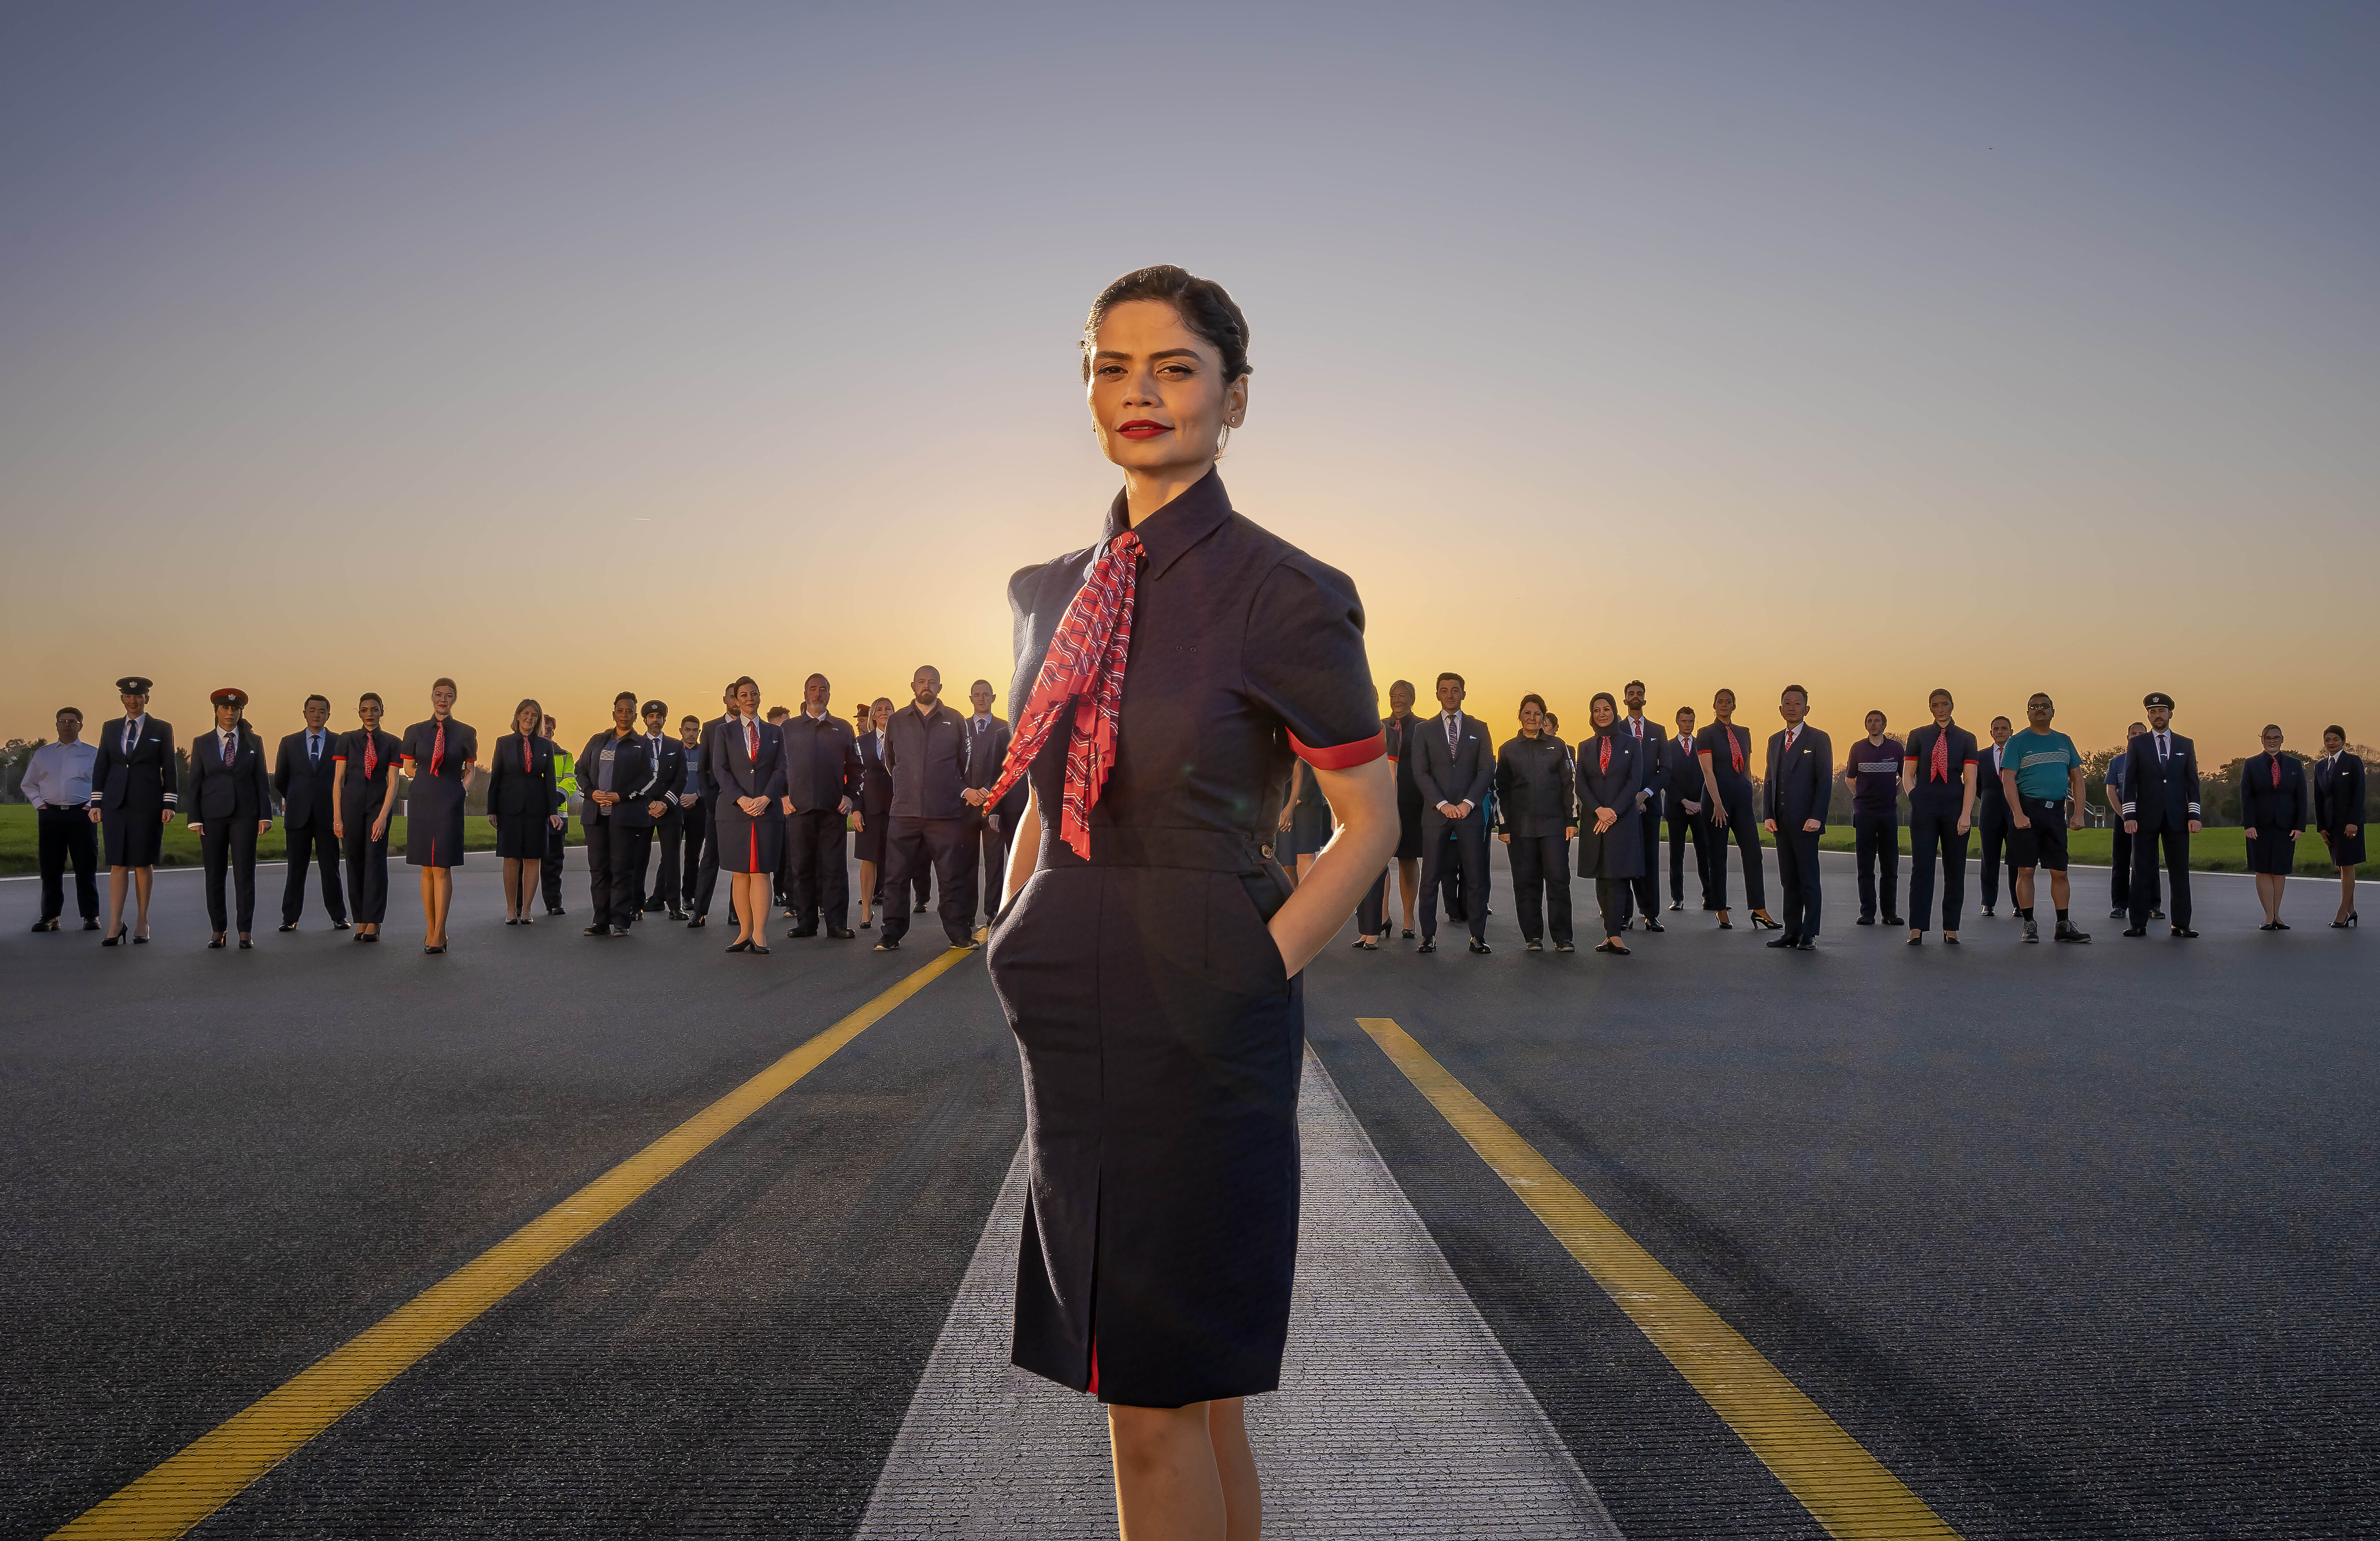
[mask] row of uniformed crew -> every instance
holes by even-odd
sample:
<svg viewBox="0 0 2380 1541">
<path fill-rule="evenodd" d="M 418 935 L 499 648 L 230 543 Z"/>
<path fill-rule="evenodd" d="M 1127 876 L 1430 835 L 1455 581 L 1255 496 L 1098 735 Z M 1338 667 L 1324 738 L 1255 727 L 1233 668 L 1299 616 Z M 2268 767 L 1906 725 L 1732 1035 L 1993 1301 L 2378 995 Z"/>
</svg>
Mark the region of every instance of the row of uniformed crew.
<svg viewBox="0 0 2380 1541">
<path fill-rule="evenodd" d="M 1529 950 L 1572 951 L 1570 841 L 1577 840 L 1576 874 L 1595 880 L 1605 939 L 1597 951 L 1623 955 L 1631 921 L 1658 932 L 1661 826 L 1666 815 L 1672 911 L 1685 907 L 1685 855 L 1691 846 L 1704 908 L 1730 930 L 1726 840 L 1735 838 L 1754 928 L 1779 930 L 1770 947 L 1808 949 L 1820 931 L 1823 895 L 1817 855 L 1837 772 L 1829 735 L 1806 724 L 1807 692 L 1792 686 L 1779 695 L 1782 727 L 1759 746 L 1736 721 L 1733 692 L 1716 694 L 1713 722 L 1698 728 L 1693 708 L 1679 710 L 1675 735 L 1645 717 L 1643 683 L 1592 698 L 1593 730 L 1573 753 L 1540 696 L 1522 698 L 1519 734 L 1495 749 L 1483 725 L 1463 711 L 1464 681 L 1452 672 L 1437 679 L 1438 715 L 1415 717 L 1414 686 L 1396 681 L 1382 732 L 1396 768 L 1402 827 L 1397 856 L 1406 939 L 1420 931 L 1419 952 L 1435 952 L 1439 904 L 1469 926 L 1471 951 L 1485 953 L 1489 834 L 1507 844 L 1517 922 Z M 2004 865 L 2024 940 L 2036 942 L 2035 874 L 2048 872 L 2057 941 L 2088 942 L 2070 915 L 2067 831 L 2082 826 L 2083 757 L 2069 736 L 2051 728 L 2056 707 L 2045 693 L 2030 698 L 2024 730 L 1995 717 L 1986 744 L 1956 724 L 1950 693 L 1932 692 L 1928 722 L 1902 742 L 1887 734 L 1885 714 L 1872 711 L 1840 768 L 1852 793 L 1861 925 L 1904 926 L 1913 946 L 1932 928 L 1938 878 L 1942 940 L 1957 943 L 1965 901 L 1968 832 L 1981 832 L 1983 914 L 1994 915 Z M 2110 910 L 2139 938 L 2162 909 L 2159 855 L 2171 895 L 2170 935 L 2192 939 L 2188 840 L 2201 826 L 2200 774 L 2193 744 L 2171 731 L 2172 698 L 2155 692 L 2107 772 L 2110 802 L 2119 806 Z M 2272 726 L 2240 772 L 2242 819 L 2268 930 L 2287 929 L 2278 907 L 2298 840 L 2309 825 L 2323 835 L 2342 886 L 2334 928 L 2354 927 L 2353 871 L 2365 858 L 2363 768 L 2334 724 L 2311 771 L 2281 751 L 2281 730 Z M 1294 775 L 1279 829 L 1302 868 L 1330 837 L 1330 816 L 1302 772 Z M 1898 914 L 1899 796 L 1910 798 L 1911 919 Z M 1358 949 L 1374 951 L 1384 932 L 1385 874 L 1360 913 Z M 1761 831 L 1770 833 L 1784 891 L 1781 919 L 1767 909 Z"/>
<path fill-rule="evenodd" d="M 644 914 L 661 910 L 694 928 L 705 926 L 719 870 L 731 873 L 735 952 L 764 953 L 771 886 L 781 888 L 796 935 L 849 938 L 846 829 L 858 831 L 864 881 L 880 870 L 892 892 L 877 950 L 897 950 L 908 928 L 908 893 L 939 890 L 943 928 L 953 944 L 973 945 L 978 863 L 997 873 L 1022 803 L 1022 788 L 982 808 L 1011 739 L 987 682 L 976 682 L 971 718 L 941 704 L 938 671 L 917 670 L 908 709 L 880 699 L 867 734 L 830 713 L 827 679 L 811 675 L 800 711 L 759 716 L 759 686 L 747 676 L 725 688 L 721 717 L 667 729 L 667 705 L 620 692 L 610 724 L 574 757 L 553 742 L 554 720 L 526 699 L 483 758 L 476 729 L 454 717 L 455 682 L 434 682 L 431 716 L 398 736 L 382 731 L 382 698 L 364 694 L 354 731 L 330 732 L 326 698 L 307 698 L 304 729 L 283 739 L 269 774 L 264 745 L 244 719 L 247 694 L 232 687 L 212 693 L 213 726 L 188 747 L 189 786 L 178 786 L 173 726 L 148 714 L 151 680 L 132 675 L 116 682 L 126 712 L 83 744 L 79 711 L 59 712 L 59 742 L 38 753 L 27 781 L 42 829 L 43 902 L 36 930 L 58 929 L 66 864 L 75 862 L 86 929 L 98 929 L 93 844 L 102 843 L 111 879 L 105 946 L 148 941 L 151 881 L 165 828 L 179 811 L 200 839 L 212 947 L 251 947 L 257 843 L 281 801 L 289 856 L 281 929 L 297 928 L 310 866 L 319 862 L 324 903 L 335 928 L 374 942 L 385 919 L 388 844 L 402 769 L 407 773 L 406 862 L 420 870 L 427 953 L 445 951 L 453 868 L 465 864 L 465 791 L 471 769 L 484 765 L 509 925 L 531 925 L 540 884 L 548 914 L 562 914 L 559 869 L 570 794 L 578 793 L 594 915 L 585 935 L 623 938 Z M 647 881 L 657 837 L 662 855 L 658 883 Z M 128 894 L 138 904 L 131 929 L 123 923 Z"/>
</svg>

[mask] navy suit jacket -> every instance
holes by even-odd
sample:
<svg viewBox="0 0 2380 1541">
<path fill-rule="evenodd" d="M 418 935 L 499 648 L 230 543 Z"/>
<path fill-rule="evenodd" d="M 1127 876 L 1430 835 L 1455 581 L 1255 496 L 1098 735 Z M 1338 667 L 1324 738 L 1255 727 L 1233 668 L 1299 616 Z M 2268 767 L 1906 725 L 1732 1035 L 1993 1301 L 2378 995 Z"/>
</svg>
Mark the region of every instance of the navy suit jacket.
<svg viewBox="0 0 2380 1541">
<path fill-rule="evenodd" d="M 1997 817 L 2005 819 L 2009 816 L 2005 792 L 1999 772 L 2005 761 L 2005 746 L 1995 746 L 1985 739 L 1978 741 L 1976 752 L 1977 789 L 1975 818 L 1979 826 L 1987 809 L 1997 810 Z"/>
<path fill-rule="evenodd" d="M 2314 825 L 2319 831 L 2339 834 L 2350 823 L 2361 827 L 2365 823 L 2365 767 L 2358 756 L 2341 752 L 2335 767 L 2325 758 L 2315 763 L 2313 782 Z"/>
<path fill-rule="evenodd" d="M 1495 770 L 1495 753 L 1484 725 L 1465 712 L 1461 719 L 1456 750 L 1450 756 L 1442 713 L 1415 719 L 1407 741 L 1415 764 L 1415 782 L 1422 795 L 1426 811 L 1435 812 L 1439 803 L 1471 804 L 1475 814 L 1485 809 Z"/>
<path fill-rule="evenodd" d="M 1699 762 L 1697 744 L 1691 738 L 1672 738 L 1664 744 L 1660 757 L 1660 774 L 1664 790 L 1680 801 L 1706 803 L 1707 792 Z"/>
<path fill-rule="evenodd" d="M 2242 824 L 2249 827 L 2304 829 L 2309 822 L 2310 800 L 2304 765 L 2290 755 L 2279 756 L 2279 785 L 2276 789 L 2272 773 L 2273 761 L 2261 752 L 2247 758 L 2240 768 L 2239 788 Z"/>
<path fill-rule="evenodd" d="M 746 738 L 741 723 L 722 719 L 710 734 L 706 761 L 708 781 L 723 806 L 730 800 L 749 796 L 768 798 L 772 806 L 758 817 L 782 816 L 778 800 L 783 796 L 785 785 L 782 732 L 774 723 L 757 722 L 758 756 L 747 755 Z M 580 779 L 582 790 L 588 785 L 587 772 L 582 769 Z"/>
<path fill-rule="evenodd" d="M 1763 793 L 1764 818 L 1776 820 L 1779 832 L 1801 832 L 1803 822 L 1814 819 L 1819 821 L 1822 833 L 1831 800 L 1834 766 L 1829 737 L 1804 722 L 1789 758 L 1784 751 L 1786 734 L 1781 730 L 1770 736 L 1767 756 L 1767 773 Z"/>
<path fill-rule="evenodd" d="M 1643 756 L 1644 775 L 1643 789 L 1653 795 L 1645 805 L 1647 815 L 1658 814 L 1661 795 L 1669 790 L 1667 746 L 1669 735 L 1660 724 L 1647 717 L 1644 723 L 1644 737 L 1638 741 L 1628 718 L 1623 714 L 1614 722 L 1615 734 L 1646 745 L 1649 752 Z M 1701 779 L 1697 763 L 1693 785 L 1699 786 Z"/>
<path fill-rule="evenodd" d="M 2191 819 L 2202 819 L 2200 774 L 2192 740 L 2168 731 L 2168 758 L 2160 762 L 2154 732 L 2134 736 L 2127 746 L 2121 816 L 2135 820 L 2143 833 L 2165 828 L 2184 830 Z"/>
<path fill-rule="evenodd" d="M 266 819 L 273 816 L 270 781 L 264 767 L 264 751 L 261 740 L 251 733 L 240 733 L 233 764 L 226 766 L 222 759 L 220 737 L 212 727 L 191 745 L 189 758 L 192 784 L 185 815 L 192 824 L 228 819 Z"/>
<path fill-rule="evenodd" d="M 893 785 L 891 772 L 879 747 L 876 734 L 872 730 L 857 738 L 857 751 L 862 766 L 862 791 L 858 810 L 869 820 L 888 815 L 892 805 Z"/>
<path fill-rule="evenodd" d="M 104 722 L 91 737 L 98 750 L 92 767 L 92 809 L 158 813 L 176 807 L 177 780 L 172 724 L 144 714 L 134 747 L 128 755 L 122 748 L 126 720 L 120 717 Z"/>
<path fill-rule="evenodd" d="M 285 819 L 288 827 L 300 828 L 318 821 L 327 828 L 333 819 L 337 751 L 343 735 L 325 727 L 322 733 L 319 763 L 310 763 L 306 730 L 291 734 L 280 741 L 272 780 L 273 789 L 281 800 Z"/>
</svg>

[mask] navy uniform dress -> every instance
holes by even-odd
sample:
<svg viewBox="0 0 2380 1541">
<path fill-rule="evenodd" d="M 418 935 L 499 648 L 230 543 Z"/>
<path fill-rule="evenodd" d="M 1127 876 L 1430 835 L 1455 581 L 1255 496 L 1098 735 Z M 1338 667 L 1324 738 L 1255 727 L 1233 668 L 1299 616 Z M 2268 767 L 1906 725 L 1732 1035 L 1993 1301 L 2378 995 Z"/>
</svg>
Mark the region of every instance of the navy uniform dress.
<svg viewBox="0 0 2380 1541">
<path fill-rule="evenodd" d="M 497 855 L 506 858 L 542 861 L 547 848 L 552 815 L 563 811 L 566 802 L 557 781 L 554 745 L 541 735 L 513 733 L 499 737 L 489 761 L 488 811 L 496 819 Z"/>
<path fill-rule="evenodd" d="M 1335 832 L 1334 818 L 1327 798 L 1310 775 L 1300 778 L 1284 850 L 1281 842 L 1276 842 L 1276 855 L 1286 863 L 1290 858 L 1318 855 Z"/>
<path fill-rule="evenodd" d="M 115 719 L 102 724 L 96 734 L 91 807 L 102 811 L 102 841 L 107 866 L 129 868 L 154 867 L 162 852 L 164 813 L 176 808 L 177 781 L 172 725 L 145 713 L 139 720 Z"/>
<path fill-rule="evenodd" d="M 476 758 L 476 730 L 450 717 L 443 724 L 443 742 L 435 718 L 413 724 L 403 736 L 402 748 L 411 780 L 405 801 L 407 824 L 407 863 L 415 867 L 455 868 L 465 864 L 465 766 Z"/>
<path fill-rule="evenodd" d="M 2248 758 L 2240 767 L 2239 791 L 2242 826 L 2255 831 L 2255 838 L 2244 841 L 2250 872 L 2288 876 L 2294 868 L 2297 845 L 2290 836 L 2306 829 L 2312 811 L 2304 767 L 2294 756 L 2260 753 Z"/>
<path fill-rule="evenodd" d="M 1292 752 L 1327 769 L 1350 769 L 1383 753 L 1357 599 L 1350 580 L 1235 513 L 1213 473 L 1136 527 L 1143 543 L 1115 761 L 1090 819 L 1087 862 L 1059 837 L 1067 733 L 1052 732 L 1028 770 L 1044 827 L 1033 873 L 991 928 L 989 972 L 1020 1046 L 1027 1097 L 1030 1186 L 1020 1252 L 1014 1349 L 1017 1365 L 1112 1403 L 1161 1407 L 1268 1391 L 1279 1385 L 1296 1246 L 1299 1185 L 1296 1104 L 1303 1048 L 1302 996 L 1266 926 L 1288 892 L 1280 867 L 1264 857 Z M 1009 698 L 1027 702 L 1051 638 L 1099 552 L 1094 547 L 1021 572 L 1011 582 L 1017 670 Z M 1110 510 L 1103 542 L 1127 528 L 1121 495 Z"/>
<path fill-rule="evenodd" d="M 344 831 L 342 843 L 346 865 L 347 892 L 357 924 L 380 924 L 386 918 L 388 833 L 373 840 L 370 830 L 385 797 L 388 785 L 404 753 L 404 741 L 386 732 L 357 729 L 343 734 L 334 756 L 346 766 L 341 785 L 339 817 Z"/>
<path fill-rule="evenodd" d="M 1579 876 L 1594 879 L 1606 938 L 1617 938 L 1626 926 L 1630 884 L 1647 869 L 1636 795 L 1645 783 L 1650 747 L 1615 727 L 1601 731 L 1582 744 L 1576 755 L 1578 800 Z M 1610 827 L 1598 834 L 1594 828 L 1600 809 L 1611 808 L 1617 816 Z"/>
<path fill-rule="evenodd" d="M 738 873 L 776 872 L 782 864 L 784 827 L 781 800 L 785 794 L 785 769 L 782 730 L 772 723 L 732 718 L 722 721 L 711 737 L 708 752 L 708 776 L 718 791 L 714 803 L 719 867 Z M 748 796 L 765 797 L 768 807 L 757 817 L 746 814 L 737 799 Z"/>
<path fill-rule="evenodd" d="M 2364 765 L 2360 757 L 2343 751 L 2334 757 L 2325 757 L 2315 765 L 2313 795 L 2314 826 L 2325 835 L 2334 866 L 2361 866 L 2366 859 Z M 2357 827 L 2352 837 L 2345 832 L 2349 824 Z"/>
<path fill-rule="evenodd" d="M 1721 911 L 1730 907 L 1727 894 L 1728 843 L 1731 836 L 1741 853 L 1748 905 L 1755 910 L 1766 910 L 1761 831 L 1756 820 L 1755 799 L 1749 773 L 1755 754 L 1750 734 L 1744 727 L 1715 722 L 1697 732 L 1696 755 L 1708 753 L 1721 807 L 1716 810 L 1706 807 L 1705 817 L 1722 810 L 1726 824 L 1713 826 L 1707 872 L 1711 907 Z"/>
</svg>

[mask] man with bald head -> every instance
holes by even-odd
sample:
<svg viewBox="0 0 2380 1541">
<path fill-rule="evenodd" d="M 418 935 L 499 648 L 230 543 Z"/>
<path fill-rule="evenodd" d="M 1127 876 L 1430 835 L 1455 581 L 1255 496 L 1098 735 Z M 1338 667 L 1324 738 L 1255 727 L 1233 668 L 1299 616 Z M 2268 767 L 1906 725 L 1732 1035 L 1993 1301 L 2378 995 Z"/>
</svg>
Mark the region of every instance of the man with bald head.
<svg viewBox="0 0 2380 1541">
<path fill-rule="evenodd" d="M 783 724 L 785 767 L 784 889 L 795 923 L 789 935 L 796 940 L 817 936 L 821 921 L 831 938 L 849 940 L 855 934 L 848 924 L 847 818 L 860 799 L 862 769 L 853 728 L 830 710 L 831 683 L 822 673 L 812 673 L 805 682 L 802 707 Z"/>
<path fill-rule="evenodd" d="M 893 785 L 887 844 L 888 892 L 905 897 L 914 878 L 930 865 L 936 879 L 939 915 L 952 946 L 972 947 L 977 858 L 973 809 L 966 797 L 966 724 L 958 713 L 940 702 L 941 676 L 935 667 L 925 664 L 914 673 L 912 703 L 894 711 L 886 731 L 885 759 Z M 904 903 L 887 903 L 879 953 L 897 950 L 909 926 L 910 912 Z"/>
<path fill-rule="evenodd" d="M 979 679 L 970 687 L 969 699 L 973 710 L 966 722 L 967 753 L 965 770 L 966 798 L 978 819 L 976 837 L 983 883 L 983 913 L 987 922 L 997 913 L 1002 898 L 1009 843 L 1026 805 L 1026 784 L 1021 777 L 997 806 L 986 806 L 978 794 L 989 789 L 1001 774 L 1013 735 L 1010 724 L 992 712 L 997 697 L 990 681 Z"/>
</svg>

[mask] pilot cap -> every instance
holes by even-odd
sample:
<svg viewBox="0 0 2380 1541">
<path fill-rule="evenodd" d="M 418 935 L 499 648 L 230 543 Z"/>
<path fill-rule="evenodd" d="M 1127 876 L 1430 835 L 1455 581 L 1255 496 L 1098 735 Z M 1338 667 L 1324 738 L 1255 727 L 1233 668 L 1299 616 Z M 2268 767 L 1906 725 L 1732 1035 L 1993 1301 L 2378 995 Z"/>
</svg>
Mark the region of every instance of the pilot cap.
<svg viewBox="0 0 2380 1541">
<path fill-rule="evenodd" d="M 249 699 L 245 692 L 234 687 L 225 687 L 212 692 L 210 698 L 211 703 L 216 706 L 229 705 L 237 709 L 244 709 Z"/>
<path fill-rule="evenodd" d="M 640 710 L 640 715 L 667 714 L 666 704 L 660 700 L 656 699 L 644 702 Z"/>
<path fill-rule="evenodd" d="M 145 677 L 136 676 L 127 676 L 116 681 L 116 688 L 120 694 L 136 694 L 146 695 L 152 691 L 152 682 Z"/>
<path fill-rule="evenodd" d="M 2152 692 L 2143 698 L 2143 709 L 2149 709 L 2161 707 L 2168 710 L 2174 710 L 2174 700 L 2169 695 L 2162 692 Z"/>
</svg>

